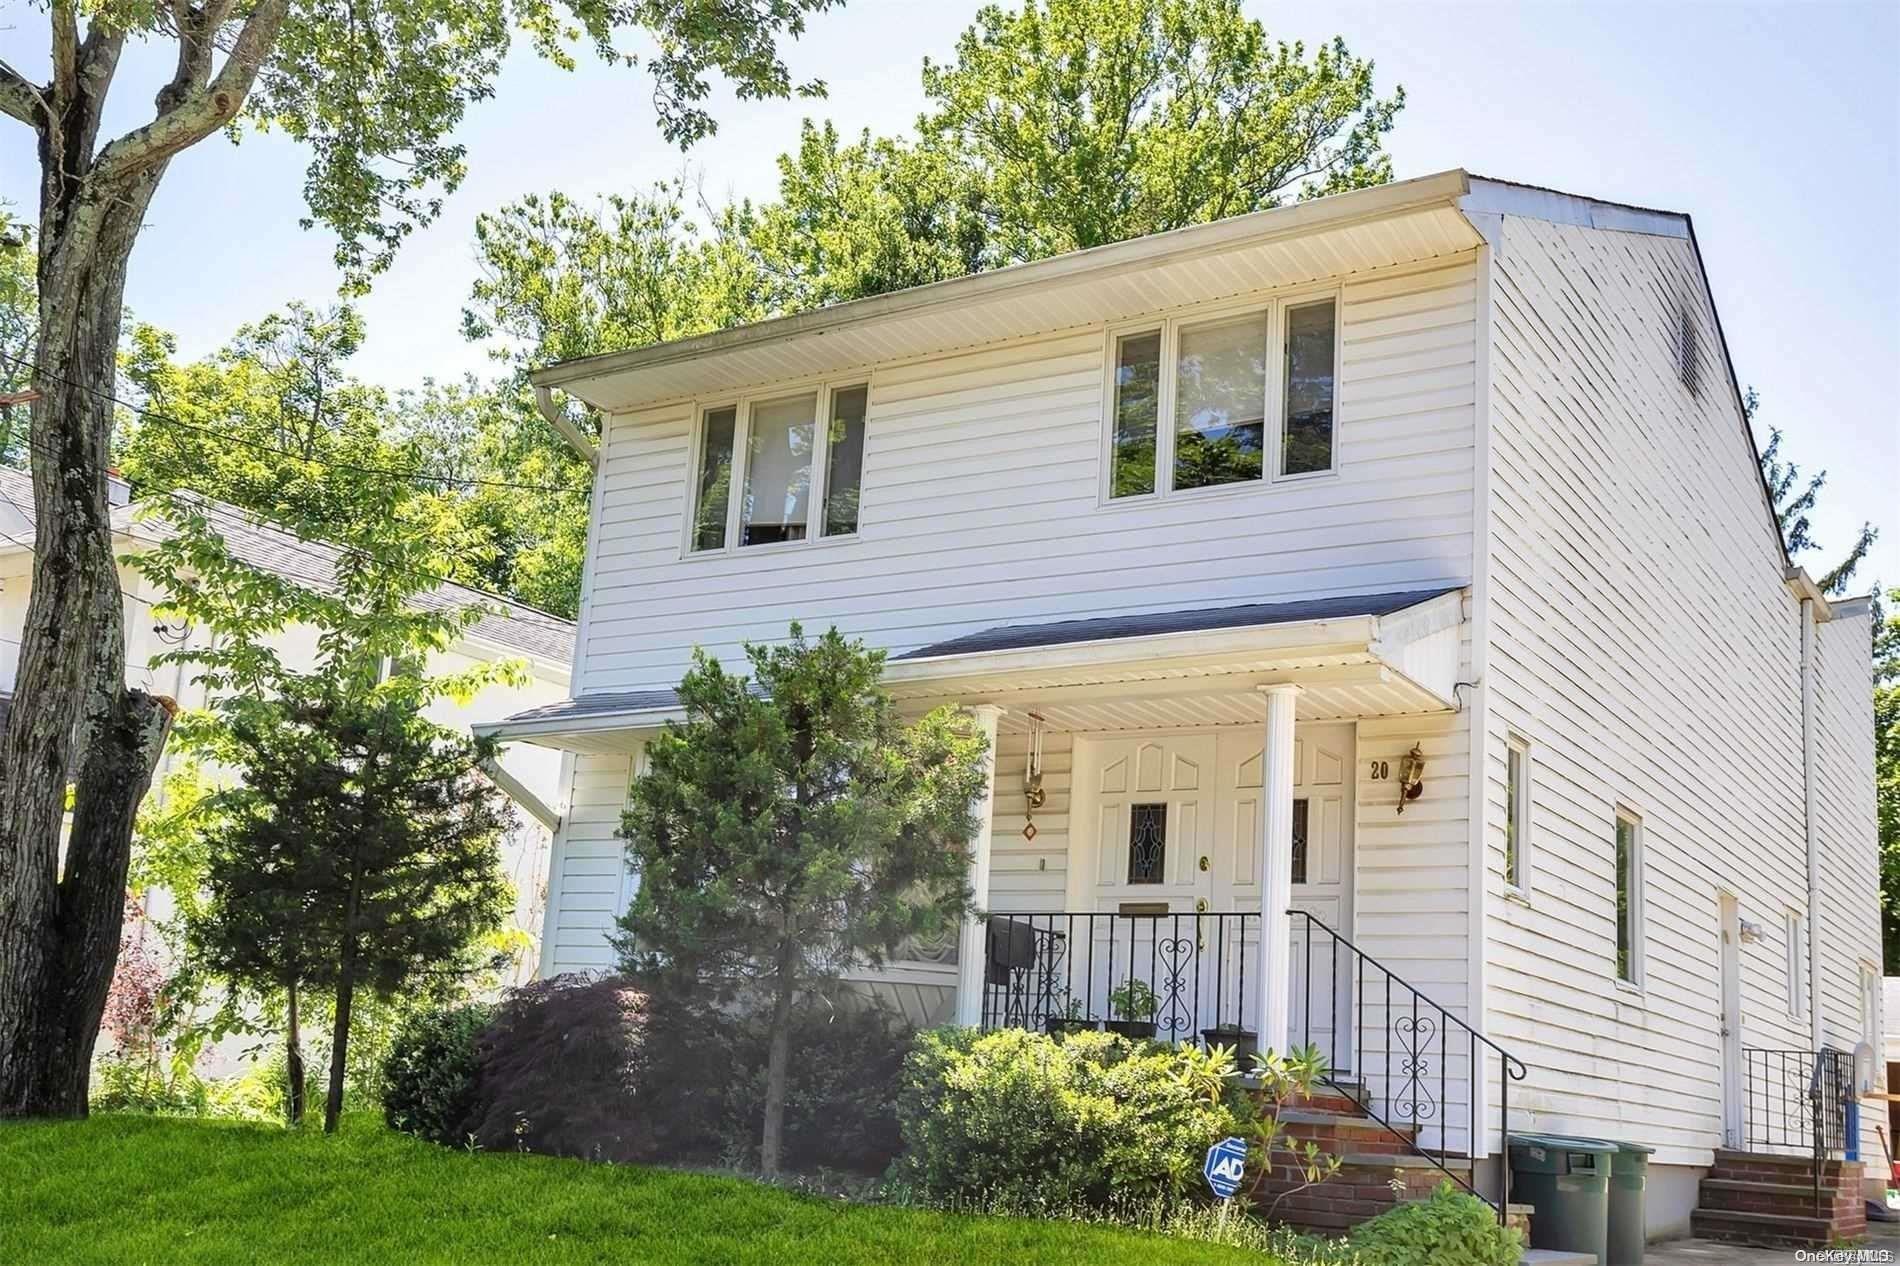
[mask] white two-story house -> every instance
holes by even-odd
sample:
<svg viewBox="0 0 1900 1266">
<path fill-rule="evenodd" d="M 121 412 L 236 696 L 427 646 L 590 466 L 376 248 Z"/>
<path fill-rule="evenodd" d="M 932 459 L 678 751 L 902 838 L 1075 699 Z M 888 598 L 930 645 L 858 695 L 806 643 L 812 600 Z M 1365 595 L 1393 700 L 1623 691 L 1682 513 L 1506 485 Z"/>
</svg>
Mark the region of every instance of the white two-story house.
<svg viewBox="0 0 1900 1266">
<path fill-rule="evenodd" d="M 1495 1196 L 1506 1128 L 1609 1136 L 1652 1146 L 1651 1231 L 1686 1229 L 1700 1179 L 1722 1149 L 1758 1145 L 1750 1117 L 1790 1110 L 1758 1058 L 1790 1050 L 1803 1087 L 1820 1049 L 1847 1050 L 1881 1031 L 1868 602 L 1826 599 L 1783 551 L 1688 217 L 1449 172 L 540 371 L 537 385 L 576 396 L 603 416 L 572 698 L 484 728 L 564 754 L 567 787 L 552 865 L 543 974 L 611 967 L 611 927 L 636 886 L 615 832 L 644 742 L 679 711 L 673 690 L 697 645 L 740 664 L 742 642 L 832 626 L 890 652 L 885 684 L 906 709 L 961 703 L 995 739 L 992 789 L 971 872 L 983 913 L 954 945 L 885 968 L 871 983 L 922 1021 L 1044 1026 L 1054 1016 L 1146 1020 L 1163 1039 L 1315 1043 L 1373 1114 Z M 1108 995 L 1133 977 L 1156 996 L 1145 1016 L 1113 1015 Z"/>
</svg>

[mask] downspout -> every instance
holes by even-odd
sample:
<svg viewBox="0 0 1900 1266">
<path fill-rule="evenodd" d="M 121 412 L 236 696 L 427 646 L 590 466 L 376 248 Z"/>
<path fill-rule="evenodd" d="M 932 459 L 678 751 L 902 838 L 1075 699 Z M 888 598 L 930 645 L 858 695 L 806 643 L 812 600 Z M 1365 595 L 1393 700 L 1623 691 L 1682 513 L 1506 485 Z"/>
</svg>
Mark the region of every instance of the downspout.
<svg viewBox="0 0 1900 1266">
<path fill-rule="evenodd" d="M 596 447 L 553 400 L 551 388 L 535 384 L 533 390 L 537 409 L 549 424 L 591 467 L 598 469 L 598 452 Z"/>
<path fill-rule="evenodd" d="M 1809 998 L 1811 1025 L 1811 1050 L 1823 1050 L 1822 967 L 1823 920 L 1820 899 L 1821 875 L 1817 806 L 1815 701 L 1816 687 L 1815 649 L 1816 613 L 1813 597 L 1801 598 L 1801 711 L 1805 836 L 1807 876 Z"/>
</svg>

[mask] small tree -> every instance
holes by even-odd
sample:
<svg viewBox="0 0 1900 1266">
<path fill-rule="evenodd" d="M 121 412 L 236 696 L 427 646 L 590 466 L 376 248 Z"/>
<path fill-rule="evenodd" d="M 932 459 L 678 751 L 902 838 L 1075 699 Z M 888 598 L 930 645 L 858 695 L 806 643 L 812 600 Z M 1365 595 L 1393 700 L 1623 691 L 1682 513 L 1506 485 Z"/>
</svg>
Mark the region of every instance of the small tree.
<svg viewBox="0 0 1900 1266">
<path fill-rule="evenodd" d="M 284 1009 L 291 1119 L 301 1119 L 303 1084 L 299 1028 L 304 994 L 311 987 L 337 990 L 327 1124 L 333 1129 L 357 987 L 386 995 L 423 979 L 441 984 L 471 966 L 481 934 L 498 926 L 508 896 L 496 844 L 507 817 L 476 769 L 493 751 L 428 722 L 422 712 L 439 697 L 466 699 L 491 682 L 521 680 L 519 664 L 497 661 L 436 678 L 401 670 L 447 648 L 484 612 L 479 605 L 451 609 L 439 600 L 440 546 L 432 519 L 415 516 L 409 490 L 399 482 L 364 477 L 350 487 L 355 511 L 337 521 L 341 549 L 328 579 L 293 580 L 233 556 L 210 506 L 184 493 L 160 502 L 158 543 L 129 561 L 166 595 L 154 616 L 203 633 L 154 661 L 189 665 L 214 701 L 208 710 L 180 718 L 178 742 L 185 753 L 233 774 L 245 784 L 208 795 L 167 832 L 149 878 L 196 894 L 181 911 L 190 1007 L 212 977 L 238 996 Z M 293 672 L 279 654 L 292 627 L 316 633 L 315 666 Z"/>
<path fill-rule="evenodd" d="M 336 992 L 324 1129 L 335 1131 L 341 1110 L 353 1004 L 360 988 L 386 999 L 430 976 L 466 974 L 476 966 L 479 937 L 500 927 L 512 895 L 500 869 L 499 844 L 507 813 L 477 771 L 493 745 L 463 738 L 422 718 L 415 689 L 346 691 L 332 677 L 310 676 L 285 681 L 277 698 L 233 700 L 219 753 L 245 780 L 222 794 L 228 826 L 212 839 L 208 871 L 209 915 L 198 927 L 199 949 L 211 967 L 239 980 L 265 980 L 286 990 L 293 1094 L 297 1096 L 296 1001 L 299 986 L 322 985 Z"/>
<path fill-rule="evenodd" d="M 884 656 L 831 630 L 813 643 L 795 623 L 786 644 L 746 647 L 754 679 L 731 675 L 701 651 L 679 687 L 687 719 L 666 729 L 647 749 L 649 772 L 635 783 L 622 831 L 641 887 L 622 925 L 619 947 L 628 970 L 725 1000 L 756 991 L 771 1010 L 760 1156 L 768 1177 L 779 1171 L 794 1000 L 859 965 L 875 964 L 907 937 L 941 934 L 969 908 L 968 845 L 976 827 L 971 808 L 986 779 L 986 741 L 956 709 L 942 708 L 906 727 L 878 684 Z"/>
</svg>

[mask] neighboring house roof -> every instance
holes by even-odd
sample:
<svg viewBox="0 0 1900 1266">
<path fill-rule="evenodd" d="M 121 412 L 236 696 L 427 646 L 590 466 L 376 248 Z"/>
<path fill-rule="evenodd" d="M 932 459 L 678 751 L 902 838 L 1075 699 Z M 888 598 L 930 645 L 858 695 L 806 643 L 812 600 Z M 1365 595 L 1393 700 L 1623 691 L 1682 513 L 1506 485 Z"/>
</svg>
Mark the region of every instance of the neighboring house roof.
<svg viewBox="0 0 1900 1266">
<path fill-rule="evenodd" d="M 443 612 L 481 605 L 485 614 L 463 635 L 505 651 L 566 666 L 571 663 L 575 638 L 575 623 L 514 601 L 459 584 L 445 583 L 411 597 L 416 608 Z M 194 495 L 235 559 L 321 592 L 333 587 L 336 565 L 348 551 L 330 543 L 308 540 L 230 504 Z M 31 478 L 24 472 L 0 467 L 0 547 L 32 548 Z M 141 503 L 114 508 L 114 530 L 124 536 L 153 543 L 174 536 L 175 527 L 161 516 L 140 514 Z M 12 516 L 25 514 L 24 535 Z"/>
<path fill-rule="evenodd" d="M 995 627 L 921 647 L 894 658 L 904 661 L 996 651 L 1029 649 L 1169 634 L 1386 614 L 1425 602 L 1457 589 L 1458 585 L 1427 590 L 1190 609 Z"/>
</svg>

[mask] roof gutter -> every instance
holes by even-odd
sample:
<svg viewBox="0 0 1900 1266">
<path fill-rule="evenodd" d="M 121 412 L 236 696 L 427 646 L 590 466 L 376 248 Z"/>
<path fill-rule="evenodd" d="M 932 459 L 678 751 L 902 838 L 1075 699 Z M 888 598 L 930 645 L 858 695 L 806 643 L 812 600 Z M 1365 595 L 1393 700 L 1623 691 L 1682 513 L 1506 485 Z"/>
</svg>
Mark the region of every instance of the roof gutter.
<svg viewBox="0 0 1900 1266">
<path fill-rule="evenodd" d="M 591 468 L 598 469 L 598 451 L 596 446 L 573 422 L 553 399 L 551 387 L 536 384 L 533 389 L 537 409 L 548 423 Z"/>
</svg>

